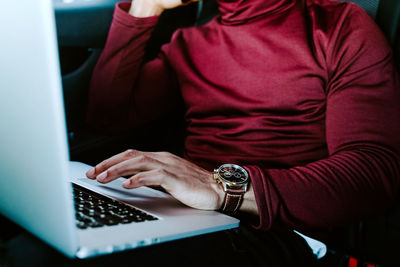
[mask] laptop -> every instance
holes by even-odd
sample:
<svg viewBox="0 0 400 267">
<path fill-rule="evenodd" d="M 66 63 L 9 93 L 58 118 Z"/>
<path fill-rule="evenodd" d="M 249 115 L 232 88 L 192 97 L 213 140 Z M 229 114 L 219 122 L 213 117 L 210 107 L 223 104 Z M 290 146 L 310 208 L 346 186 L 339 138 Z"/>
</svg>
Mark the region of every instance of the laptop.
<svg viewBox="0 0 400 267">
<path fill-rule="evenodd" d="M 131 190 L 123 189 L 121 184 L 124 179 L 120 178 L 108 184 L 101 184 L 85 178 L 85 172 L 91 167 L 82 163 L 69 161 L 69 157 L 55 27 L 54 15 L 51 0 L 1 1 L 0 8 L 0 90 L 0 212 L 10 219 L 69 257 L 85 258 L 159 243 L 192 236 L 238 227 L 239 220 L 217 212 L 192 209 L 181 204 L 166 193 L 147 187 Z"/>
</svg>

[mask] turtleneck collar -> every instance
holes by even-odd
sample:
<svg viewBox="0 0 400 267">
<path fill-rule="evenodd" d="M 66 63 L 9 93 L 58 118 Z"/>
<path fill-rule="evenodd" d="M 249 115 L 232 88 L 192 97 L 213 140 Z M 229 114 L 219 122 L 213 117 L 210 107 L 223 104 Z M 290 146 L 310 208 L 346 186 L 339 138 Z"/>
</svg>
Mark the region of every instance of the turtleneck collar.
<svg viewBox="0 0 400 267">
<path fill-rule="evenodd" d="M 225 24 L 242 24 L 254 19 L 267 15 L 285 10 L 294 4 L 295 0 L 216 0 L 219 6 L 219 10 L 220 14 L 221 22 Z"/>
</svg>

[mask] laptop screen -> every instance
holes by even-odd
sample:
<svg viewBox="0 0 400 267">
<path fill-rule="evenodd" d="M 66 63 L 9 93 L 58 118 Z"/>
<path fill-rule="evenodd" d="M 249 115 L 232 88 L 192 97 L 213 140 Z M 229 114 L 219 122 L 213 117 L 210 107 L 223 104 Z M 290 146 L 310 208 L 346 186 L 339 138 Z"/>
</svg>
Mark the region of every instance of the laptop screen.
<svg viewBox="0 0 400 267">
<path fill-rule="evenodd" d="M 68 152 L 58 56 L 54 18 L 54 14 L 50 0 L 21 0 L 17 1 L 0 1 L 0 35 L 2 39 L 0 46 L 0 97 L 1 101 L 0 110 L 1 133 L 0 142 L 0 212 L 36 235 L 59 248 L 72 254 L 76 251 L 76 235 L 72 234 L 74 229 L 71 193 L 71 188 L 67 182 L 68 176 L 67 164 L 68 160 Z"/>
</svg>

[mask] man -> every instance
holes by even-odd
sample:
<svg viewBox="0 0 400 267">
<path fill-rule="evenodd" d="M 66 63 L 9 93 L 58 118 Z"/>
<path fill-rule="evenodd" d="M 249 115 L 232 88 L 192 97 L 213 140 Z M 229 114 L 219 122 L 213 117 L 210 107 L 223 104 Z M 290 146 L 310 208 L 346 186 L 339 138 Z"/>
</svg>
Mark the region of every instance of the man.
<svg viewBox="0 0 400 267">
<path fill-rule="evenodd" d="M 119 130 L 130 129 L 160 117 L 182 98 L 185 105 L 186 134 L 185 141 L 185 153 L 183 158 L 164 152 L 145 152 L 129 150 L 104 161 L 88 172 L 87 177 L 106 183 L 121 176 L 130 176 L 122 185 L 126 188 L 145 186 L 161 186 L 181 202 L 194 208 L 220 210 L 232 214 L 239 211 L 250 216 L 254 229 L 261 231 L 276 229 L 294 229 L 323 236 L 332 228 L 378 213 L 388 207 L 397 193 L 399 184 L 399 142 L 400 126 L 398 120 L 399 79 L 393 64 L 392 52 L 380 30 L 362 9 L 354 4 L 325 0 L 217 0 L 221 14 L 205 25 L 177 30 L 168 44 L 163 46 L 158 58 L 148 62 L 143 61 L 144 49 L 159 16 L 164 10 L 182 5 L 181 0 L 136 0 L 131 3 L 118 4 L 105 48 L 93 74 L 89 99 L 88 122 L 94 129 Z M 232 169 L 250 181 L 235 196 L 217 183 L 228 165 L 229 176 Z"/>
</svg>

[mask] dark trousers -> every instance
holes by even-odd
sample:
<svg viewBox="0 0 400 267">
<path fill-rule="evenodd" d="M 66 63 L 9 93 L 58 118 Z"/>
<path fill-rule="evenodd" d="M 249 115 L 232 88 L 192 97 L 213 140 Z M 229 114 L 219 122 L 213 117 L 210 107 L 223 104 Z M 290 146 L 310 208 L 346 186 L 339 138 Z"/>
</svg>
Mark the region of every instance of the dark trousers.
<svg viewBox="0 0 400 267">
<path fill-rule="evenodd" d="M 9 240 L 3 248 L 4 266 L 38 267 L 47 266 L 109 266 L 113 267 L 122 266 L 226 266 L 260 266 L 283 267 L 287 266 L 310 267 L 315 265 L 315 258 L 305 241 L 295 233 L 286 231 L 275 231 L 261 232 L 245 226 L 239 228 L 170 242 L 108 255 L 82 260 L 68 258 L 24 231 Z"/>
</svg>

